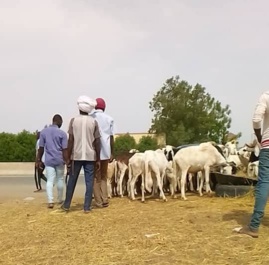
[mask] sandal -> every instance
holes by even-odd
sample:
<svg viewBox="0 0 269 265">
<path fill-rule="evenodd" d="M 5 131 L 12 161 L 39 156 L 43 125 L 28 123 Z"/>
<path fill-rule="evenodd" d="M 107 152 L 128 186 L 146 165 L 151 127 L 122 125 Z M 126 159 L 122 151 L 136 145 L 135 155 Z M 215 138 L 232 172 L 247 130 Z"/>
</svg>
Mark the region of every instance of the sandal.
<svg viewBox="0 0 269 265">
<path fill-rule="evenodd" d="M 52 209 L 53 207 L 54 209 L 54 203 L 49 203 L 48 206 L 48 208 Z"/>
<path fill-rule="evenodd" d="M 250 236 L 254 238 L 258 238 L 258 231 L 256 231 L 247 226 L 243 227 L 239 229 L 234 229 L 234 231 L 235 231 L 239 234 L 244 234 Z"/>
<path fill-rule="evenodd" d="M 109 205 L 108 201 L 107 203 L 102 203 L 103 208 L 104 207 L 108 207 Z"/>
<path fill-rule="evenodd" d="M 69 210 L 69 209 L 64 207 L 64 206 L 63 204 L 60 208 L 66 212 L 70 211 Z"/>
</svg>

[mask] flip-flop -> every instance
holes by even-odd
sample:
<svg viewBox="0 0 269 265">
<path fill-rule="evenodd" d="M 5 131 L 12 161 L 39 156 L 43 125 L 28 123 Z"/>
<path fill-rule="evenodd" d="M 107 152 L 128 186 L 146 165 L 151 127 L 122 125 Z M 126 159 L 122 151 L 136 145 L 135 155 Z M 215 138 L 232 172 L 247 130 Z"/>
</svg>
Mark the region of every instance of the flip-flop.
<svg viewBox="0 0 269 265">
<path fill-rule="evenodd" d="M 247 235 L 252 237 L 254 238 L 258 238 L 258 233 L 257 231 L 253 231 L 250 227 L 246 226 L 245 227 L 237 228 L 233 229 L 233 231 L 239 234 Z"/>
<path fill-rule="evenodd" d="M 53 207 L 54 209 L 54 203 L 49 203 L 48 206 L 48 208 L 52 209 Z"/>
<path fill-rule="evenodd" d="M 63 205 L 59 208 L 66 212 L 70 211 L 69 210 L 69 209 L 64 207 L 64 205 Z"/>
</svg>

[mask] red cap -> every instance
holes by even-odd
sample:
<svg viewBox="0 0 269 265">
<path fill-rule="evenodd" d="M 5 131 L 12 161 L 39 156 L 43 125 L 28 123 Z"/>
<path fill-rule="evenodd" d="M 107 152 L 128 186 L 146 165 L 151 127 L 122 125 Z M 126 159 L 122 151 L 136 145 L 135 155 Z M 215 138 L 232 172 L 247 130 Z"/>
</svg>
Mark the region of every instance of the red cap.
<svg viewBox="0 0 269 265">
<path fill-rule="evenodd" d="M 95 108 L 96 109 L 100 109 L 105 110 L 106 106 L 106 104 L 104 100 L 105 99 L 99 98 L 96 99 L 97 104 Z"/>
</svg>

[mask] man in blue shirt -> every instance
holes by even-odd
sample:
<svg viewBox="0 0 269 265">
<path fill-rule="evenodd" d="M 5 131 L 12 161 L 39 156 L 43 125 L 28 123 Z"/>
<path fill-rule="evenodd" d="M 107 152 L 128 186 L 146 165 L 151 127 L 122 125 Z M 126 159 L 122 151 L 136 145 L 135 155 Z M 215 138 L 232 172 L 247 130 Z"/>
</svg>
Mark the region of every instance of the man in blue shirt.
<svg viewBox="0 0 269 265">
<path fill-rule="evenodd" d="M 96 174 L 94 184 L 94 196 L 96 207 L 107 207 L 108 205 L 107 177 L 107 173 L 108 165 L 109 161 L 112 161 L 113 157 L 114 141 L 114 122 L 113 118 L 108 115 L 104 112 L 106 107 L 105 101 L 101 97 L 96 99 L 97 104 L 95 108 L 95 111 L 91 114 L 98 124 L 101 136 L 100 168 L 100 171 L 96 171 Z"/>
<path fill-rule="evenodd" d="M 48 208 L 54 208 L 53 187 L 54 181 L 56 177 L 56 179 L 58 194 L 58 203 L 63 203 L 64 175 L 64 164 L 69 164 L 67 146 L 67 135 L 64 131 L 60 130 L 63 122 L 62 117 L 57 114 L 53 116 L 52 125 L 42 130 L 40 134 L 39 148 L 36 162 L 38 167 L 40 167 L 42 163 L 41 159 L 45 150 L 46 155 L 44 163 L 46 168 L 46 172 L 47 182 L 46 189 L 48 201 Z"/>
</svg>

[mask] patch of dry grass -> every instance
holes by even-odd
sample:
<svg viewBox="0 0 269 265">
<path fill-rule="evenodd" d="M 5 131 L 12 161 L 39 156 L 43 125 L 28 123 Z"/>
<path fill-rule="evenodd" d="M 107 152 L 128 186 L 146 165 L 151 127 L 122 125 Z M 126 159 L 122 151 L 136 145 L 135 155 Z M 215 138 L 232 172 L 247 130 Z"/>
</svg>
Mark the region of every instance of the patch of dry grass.
<svg viewBox="0 0 269 265">
<path fill-rule="evenodd" d="M 81 211 L 83 199 L 77 199 L 70 213 L 63 213 L 56 209 L 52 210 L 47 209 L 46 205 L 37 201 L 29 202 L 6 203 L 0 205 L 0 264 L 6 265 L 17 264 L 58 264 L 78 265 L 95 264 L 109 265 L 178 264 L 190 265 L 197 264 L 229 264 L 256 265 L 269 264 L 268 245 L 269 219 L 265 216 L 259 239 L 253 239 L 248 236 L 233 234 L 232 229 L 248 222 L 253 204 L 253 197 L 250 195 L 243 198 L 220 198 L 194 195 L 188 194 L 188 201 L 176 199 L 165 202 L 157 200 L 147 200 L 144 205 L 139 201 L 132 202 L 125 198 L 112 198 L 110 207 L 102 209 L 97 209 L 86 215 Z M 149 234 L 158 234 L 151 237 L 145 237 Z"/>
</svg>

